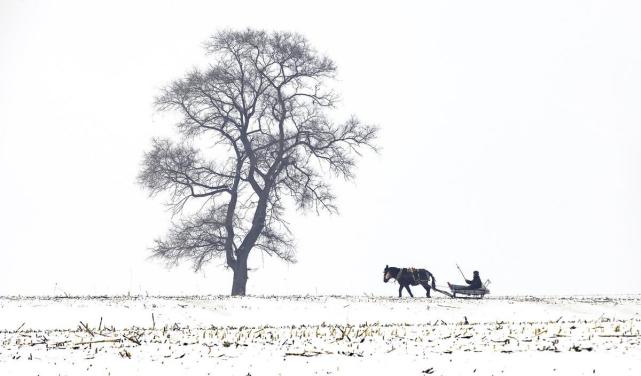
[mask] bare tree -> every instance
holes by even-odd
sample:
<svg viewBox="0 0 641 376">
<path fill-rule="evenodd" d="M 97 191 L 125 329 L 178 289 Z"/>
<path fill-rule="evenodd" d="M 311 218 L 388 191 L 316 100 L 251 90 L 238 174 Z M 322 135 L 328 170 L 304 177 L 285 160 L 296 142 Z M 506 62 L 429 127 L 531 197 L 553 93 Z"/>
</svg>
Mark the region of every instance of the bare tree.
<svg viewBox="0 0 641 376">
<path fill-rule="evenodd" d="M 169 204 L 175 212 L 187 217 L 174 224 L 165 239 L 156 240 L 153 254 L 175 264 L 186 259 L 192 261 L 196 271 L 213 258 L 222 257 L 233 271 L 232 295 L 245 295 L 248 257 L 253 248 L 294 263 L 294 243 L 284 218 L 284 201 L 293 202 L 298 209 L 335 212 L 334 195 L 323 177 L 328 172 L 336 176 L 348 179 L 353 177 L 355 161 L 362 147 L 373 148 L 378 129 L 362 123 L 353 117 L 339 124 L 330 121 L 326 113 L 334 107 L 337 97 L 326 83 L 335 77 L 336 67 L 333 61 L 315 51 L 304 37 L 294 33 L 246 30 L 218 32 L 204 45 L 213 62 L 206 70 L 195 69 L 166 87 L 156 99 L 157 110 L 178 112 L 181 119 L 177 124 L 181 140 L 177 143 L 167 139 L 154 139 L 152 150 L 145 154 L 139 181 L 153 195 L 162 192 L 169 192 Z M 187 215 L 184 210 L 186 203 L 200 199 L 200 209 Z"/>
</svg>

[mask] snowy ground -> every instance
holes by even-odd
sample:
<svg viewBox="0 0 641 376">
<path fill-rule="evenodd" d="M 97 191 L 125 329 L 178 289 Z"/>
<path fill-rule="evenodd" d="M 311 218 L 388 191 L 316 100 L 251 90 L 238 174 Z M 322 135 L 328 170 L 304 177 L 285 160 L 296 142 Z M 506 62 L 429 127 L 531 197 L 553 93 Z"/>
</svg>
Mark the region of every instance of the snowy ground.
<svg viewBox="0 0 641 376">
<path fill-rule="evenodd" d="M 0 375 L 235 375 L 388 374 L 425 375 L 641 375 L 641 296 L 591 297 L 494 297 L 481 300 L 455 300 L 447 298 L 317 297 L 210 297 L 0 298 Z"/>
</svg>

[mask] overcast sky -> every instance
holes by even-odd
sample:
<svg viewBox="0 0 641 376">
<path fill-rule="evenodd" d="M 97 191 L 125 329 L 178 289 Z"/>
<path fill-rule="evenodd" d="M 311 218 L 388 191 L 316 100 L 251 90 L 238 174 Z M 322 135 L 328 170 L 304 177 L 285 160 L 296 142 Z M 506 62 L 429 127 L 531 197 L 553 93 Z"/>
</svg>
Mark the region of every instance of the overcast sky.
<svg viewBox="0 0 641 376">
<path fill-rule="evenodd" d="M 247 288 L 249 294 L 357 294 L 396 295 L 397 285 L 382 283 L 384 265 L 425 267 L 434 273 L 438 283 L 461 282 L 456 263 L 469 273 L 478 269 L 496 294 L 641 293 L 641 3 L 634 1 L 457 1 L 315 2 L 306 7 L 302 1 L 51 2 L 0 0 L 0 294 L 229 294 L 232 273 L 215 262 L 196 275 L 186 266 L 169 270 L 160 262 L 147 259 L 153 239 L 166 233 L 171 218 L 160 199 L 151 199 L 136 183 L 137 172 L 152 137 L 171 134 L 171 117 L 153 112 L 152 100 L 163 86 L 195 66 L 206 64 L 201 43 L 220 28 L 257 28 L 300 32 L 338 64 L 341 102 L 336 114 L 354 114 L 381 127 L 381 154 L 365 154 L 354 182 L 335 182 L 341 215 L 291 214 L 298 245 L 298 264 L 286 265 L 255 252 L 249 257 L 252 270 Z"/>
</svg>

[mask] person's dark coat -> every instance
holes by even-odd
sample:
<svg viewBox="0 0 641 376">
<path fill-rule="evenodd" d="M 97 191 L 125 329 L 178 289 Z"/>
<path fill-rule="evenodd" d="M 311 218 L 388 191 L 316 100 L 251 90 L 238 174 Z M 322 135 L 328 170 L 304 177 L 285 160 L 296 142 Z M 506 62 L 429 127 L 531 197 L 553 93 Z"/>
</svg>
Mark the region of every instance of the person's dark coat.
<svg viewBox="0 0 641 376">
<path fill-rule="evenodd" d="M 478 289 L 482 287 L 482 283 L 480 277 L 478 273 L 475 273 L 473 279 L 471 280 L 467 280 L 466 278 L 466 283 L 470 284 L 469 285 L 469 288 L 474 289 Z"/>
</svg>

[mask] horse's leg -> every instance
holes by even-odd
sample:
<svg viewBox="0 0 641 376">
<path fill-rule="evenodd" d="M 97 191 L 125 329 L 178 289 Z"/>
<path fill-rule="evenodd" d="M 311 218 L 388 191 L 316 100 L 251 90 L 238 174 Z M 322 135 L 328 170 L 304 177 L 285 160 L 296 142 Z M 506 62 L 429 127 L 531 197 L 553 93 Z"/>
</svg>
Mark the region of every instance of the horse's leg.
<svg viewBox="0 0 641 376">
<path fill-rule="evenodd" d="M 399 288 L 399 298 L 402 297 L 402 291 L 404 287 L 402 284 L 401 284 Z"/>
<path fill-rule="evenodd" d="M 410 296 L 413 297 L 413 295 L 410 289 L 409 284 L 405 286 Z"/>
<path fill-rule="evenodd" d="M 424 282 L 421 283 L 421 284 L 425 289 L 427 293 L 426 294 L 426 295 L 429 299 L 431 297 L 430 292 L 431 288 L 428 283 Z"/>
</svg>

